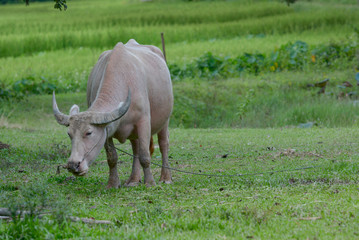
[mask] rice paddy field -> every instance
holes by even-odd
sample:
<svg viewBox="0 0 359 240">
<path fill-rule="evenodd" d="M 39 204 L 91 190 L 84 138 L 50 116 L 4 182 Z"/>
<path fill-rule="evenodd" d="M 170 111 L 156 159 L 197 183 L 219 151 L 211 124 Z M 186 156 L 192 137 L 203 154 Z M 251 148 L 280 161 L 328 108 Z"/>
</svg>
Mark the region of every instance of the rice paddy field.
<svg viewBox="0 0 359 240">
<path fill-rule="evenodd" d="M 198 1 L 162 0 L 142 1 L 136 0 L 69 0 L 67 11 L 54 10 L 52 1 L 38 3 L 0 5 L 0 208 L 7 208 L 12 211 L 11 219 L 0 220 L 0 239 L 357 239 L 359 235 L 358 127 L 359 123 L 359 4 L 357 0 L 300 0 L 289 6 L 283 1 L 259 0 Z M 90 169 L 90 173 L 85 178 L 76 178 L 66 171 L 58 167 L 65 163 L 71 152 L 71 142 L 66 133 L 66 128 L 58 125 L 52 115 L 51 94 L 55 90 L 60 110 L 66 113 L 75 102 L 83 112 L 86 108 L 86 84 L 90 71 L 102 52 L 113 48 L 117 43 L 135 39 L 141 44 L 161 46 L 161 32 L 165 35 L 167 61 L 172 77 L 175 101 L 170 126 L 170 165 L 176 169 L 201 174 L 238 176 L 217 177 L 201 175 L 191 175 L 173 171 L 173 184 L 146 188 L 143 184 L 134 188 L 105 189 L 109 171 L 104 150 Z M 130 157 L 119 153 L 119 171 L 122 184 L 129 176 L 132 166 Z M 74 221 L 74 217 L 93 220 L 107 220 L 109 224 L 94 224 Z M 151 161 L 159 164 L 160 154 L 157 148 Z M 160 168 L 151 166 L 155 179 L 159 178 Z M 131 153 L 130 144 L 116 146 Z M 33 213 L 22 217 L 15 213 L 20 210 Z"/>
<path fill-rule="evenodd" d="M 16 5 L 3 5 L 0 9 L 0 26 L 1 30 L 0 43 L 0 79 L 2 83 L 9 84 L 30 76 L 39 79 L 43 77 L 53 82 L 71 82 L 76 81 L 85 82 L 92 66 L 102 51 L 113 48 L 118 41 L 125 42 L 132 38 L 143 44 L 161 45 L 160 33 L 164 31 L 169 63 L 186 63 L 208 52 L 218 55 L 234 57 L 246 52 L 255 52 L 268 53 L 286 43 L 300 40 L 312 45 L 318 45 L 344 41 L 352 36 L 359 21 L 356 0 L 351 3 L 317 1 L 312 2 L 302 1 L 289 7 L 278 1 L 197 1 L 192 2 L 178 1 L 153 1 L 149 2 L 131 1 L 80 1 L 69 1 L 70 10 L 61 12 L 55 11 L 50 3 L 34 3 L 27 7 Z"/>
</svg>

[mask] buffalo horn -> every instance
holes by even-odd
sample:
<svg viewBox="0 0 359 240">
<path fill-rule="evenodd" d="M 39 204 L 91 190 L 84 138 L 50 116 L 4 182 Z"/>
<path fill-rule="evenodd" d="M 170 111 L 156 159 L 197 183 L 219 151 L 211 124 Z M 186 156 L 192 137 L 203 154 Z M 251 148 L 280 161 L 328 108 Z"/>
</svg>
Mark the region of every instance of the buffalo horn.
<svg viewBox="0 0 359 240">
<path fill-rule="evenodd" d="M 55 92 L 53 92 L 53 112 L 56 119 L 58 123 L 62 125 L 69 126 L 69 116 L 64 114 L 60 112 L 57 105 L 55 96 Z"/>
<path fill-rule="evenodd" d="M 117 120 L 121 118 L 128 110 L 130 106 L 131 100 L 131 92 L 129 88 L 127 98 L 125 102 L 121 102 L 118 108 L 113 111 L 109 113 L 95 113 L 91 119 L 91 123 L 94 124 L 99 124 L 99 125 L 103 124 L 107 124 Z"/>
</svg>

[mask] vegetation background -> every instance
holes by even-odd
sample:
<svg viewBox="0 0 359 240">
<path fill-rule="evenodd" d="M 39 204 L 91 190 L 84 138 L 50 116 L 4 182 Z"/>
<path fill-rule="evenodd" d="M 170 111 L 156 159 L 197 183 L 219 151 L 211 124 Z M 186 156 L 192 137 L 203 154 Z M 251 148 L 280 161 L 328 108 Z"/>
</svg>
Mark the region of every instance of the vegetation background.
<svg viewBox="0 0 359 240">
<path fill-rule="evenodd" d="M 78 0 L 68 2 L 68 11 L 53 10 L 53 2 L 0 5 L 0 206 L 12 209 L 12 222 L 0 221 L 0 237 L 6 239 L 115 238 L 138 239 L 271 239 L 285 238 L 302 239 L 355 239 L 358 235 L 358 135 L 359 27 L 358 2 L 354 0 L 300 0 L 289 6 L 283 1 L 255 0 L 206 1 L 155 0 L 151 1 L 119 0 Z M 186 175 L 174 172 L 174 185 L 168 186 L 125 188 L 106 190 L 103 185 L 107 180 L 107 166 L 102 152 L 88 177 L 75 179 L 63 171 L 56 172 L 56 167 L 64 163 L 70 152 L 70 144 L 64 128 L 57 125 L 52 116 L 51 94 L 55 89 L 60 109 L 65 113 L 75 102 L 83 110 L 87 109 L 85 92 L 88 75 L 102 51 L 110 49 L 119 41 L 126 42 L 132 37 L 142 44 L 156 45 L 161 48 L 160 32 L 165 34 L 167 60 L 171 72 L 175 97 L 174 111 L 171 120 L 171 165 L 177 168 L 198 173 L 230 174 L 280 171 L 273 174 L 262 174 L 231 178 L 220 178 Z M 103 226 L 72 222 L 68 216 L 110 220 L 113 224 Z M 120 156 L 122 181 L 128 177 L 131 165 L 129 157 Z M 15 215 L 18 210 L 32 213 L 23 218 Z M 308 167 L 315 167 L 298 171 L 282 171 Z M 153 168 L 154 175 L 159 177 L 159 169 Z M 129 145 L 122 145 L 125 150 L 130 151 Z M 156 151 L 153 161 L 160 157 Z"/>
</svg>

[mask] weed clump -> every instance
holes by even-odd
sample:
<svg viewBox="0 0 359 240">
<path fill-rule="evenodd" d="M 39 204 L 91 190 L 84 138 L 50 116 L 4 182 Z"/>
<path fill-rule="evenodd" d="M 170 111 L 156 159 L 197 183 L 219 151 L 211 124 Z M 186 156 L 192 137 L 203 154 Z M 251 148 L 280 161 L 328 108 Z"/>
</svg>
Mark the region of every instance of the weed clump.
<svg viewBox="0 0 359 240">
<path fill-rule="evenodd" d="M 10 222 L 6 223 L 0 225 L 0 239 L 39 239 L 62 238 L 70 238 L 75 236 L 73 233 L 78 231 L 70 231 L 70 225 L 67 221 L 69 214 L 69 209 L 65 207 L 67 205 L 61 200 L 55 200 L 55 196 L 50 195 L 47 186 L 42 183 L 35 183 L 31 185 L 23 187 L 19 189 L 18 195 L 8 195 L 5 200 L 5 195 L 1 201 L 5 204 L 3 209 L 7 209 Z"/>
</svg>

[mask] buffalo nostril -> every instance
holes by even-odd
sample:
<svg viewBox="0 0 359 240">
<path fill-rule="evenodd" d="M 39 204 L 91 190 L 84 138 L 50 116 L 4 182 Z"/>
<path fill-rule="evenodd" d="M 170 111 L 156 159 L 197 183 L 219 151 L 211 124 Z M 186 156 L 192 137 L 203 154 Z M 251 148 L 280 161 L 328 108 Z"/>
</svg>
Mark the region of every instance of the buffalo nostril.
<svg viewBox="0 0 359 240">
<path fill-rule="evenodd" d="M 76 171 L 79 171 L 80 166 L 81 162 L 80 162 L 78 163 L 77 163 L 76 167 Z"/>
</svg>

